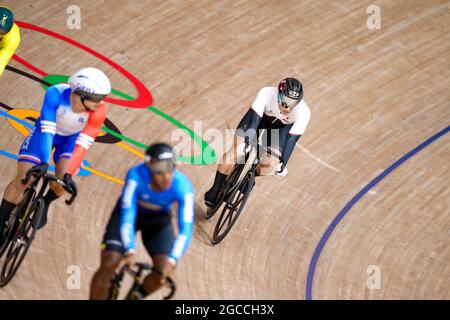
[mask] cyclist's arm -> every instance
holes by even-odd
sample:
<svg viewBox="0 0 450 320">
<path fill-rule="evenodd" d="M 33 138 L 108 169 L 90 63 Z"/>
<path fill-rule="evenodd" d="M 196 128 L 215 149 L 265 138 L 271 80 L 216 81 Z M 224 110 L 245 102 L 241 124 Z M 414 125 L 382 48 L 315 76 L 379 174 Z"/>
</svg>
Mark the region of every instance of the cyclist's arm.
<svg viewBox="0 0 450 320">
<path fill-rule="evenodd" d="M 301 136 L 302 135 L 298 135 L 289 133 L 287 140 L 283 149 L 283 150 L 280 161 L 281 160 L 286 166 L 289 159 L 292 154 L 294 149 L 297 142 Z"/>
<path fill-rule="evenodd" d="M 249 142 L 253 142 L 256 141 L 257 135 L 257 129 L 262 119 L 266 105 L 266 100 L 267 95 L 266 90 L 269 88 L 262 88 L 258 93 L 256 98 L 252 104 L 249 122 L 246 128 L 245 135 L 249 138 Z"/>
<path fill-rule="evenodd" d="M 20 32 L 18 27 L 15 23 L 14 25 L 10 32 L 5 36 L 4 36 L 2 41 L 4 45 L 3 46 L 3 47 L 0 51 L 0 78 L 6 66 L 7 65 L 17 49 L 20 43 Z"/>
<path fill-rule="evenodd" d="M 88 149 L 95 140 L 100 131 L 103 124 L 106 118 L 107 109 L 106 105 L 102 103 L 97 110 L 91 112 L 88 122 L 86 126 L 82 132 L 78 136 L 74 150 L 68 166 L 67 172 L 73 176 L 77 173 L 86 154 Z"/>
<path fill-rule="evenodd" d="M 122 195 L 121 200 L 121 215 L 120 230 L 122 242 L 127 253 L 134 253 L 136 245 L 135 240 L 135 224 L 137 216 L 137 190 L 139 183 L 137 173 L 132 170 L 128 173 Z"/>
<path fill-rule="evenodd" d="M 191 241 L 192 237 L 193 230 L 194 208 L 194 194 L 192 189 L 190 186 L 190 190 L 184 193 L 180 198 L 178 202 L 178 223 L 179 233 L 172 247 L 171 251 L 169 255 L 169 259 L 176 263 L 185 253 Z"/>
<path fill-rule="evenodd" d="M 290 131 L 282 152 L 281 161 L 286 165 L 288 161 L 292 154 L 296 144 L 299 139 L 303 134 L 309 122 L 311 114 L 309 108 L 304 103 L 301 107 L 302 111 L 298 118 L 293 125 Z"/>
<path fill-rule="evenodd" d="M 250 109 L 254 112 L 251 112 L 249 122 L 247 127 L 245 131 L 245 137 L 249 137 L 248 138 L 249 143 L 255 142 L 257 138 L 257 129 L 262 119 L 253 109 Z"/>
<path fill-rule="evenodd" d="M 56 133 L 56 113 L 60 103 L 61 96 L 58 90 L 54 87 L 50 87 L 46 92 L 43 104 L 40 115 L 41 135 L 40 147 L 41 153 L 41 160 L 46 163 L 49 163 L 53 142 L 54 137 Z"/>
</svg>

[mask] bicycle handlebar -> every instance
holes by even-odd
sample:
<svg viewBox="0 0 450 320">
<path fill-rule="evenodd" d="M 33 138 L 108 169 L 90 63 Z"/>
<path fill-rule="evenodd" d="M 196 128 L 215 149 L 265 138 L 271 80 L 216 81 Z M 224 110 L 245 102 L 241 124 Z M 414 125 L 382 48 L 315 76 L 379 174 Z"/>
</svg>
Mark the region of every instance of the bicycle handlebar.
<svg viewBox="0 0 450 320">
<path fill-rule="evenodd" d="M 32 174 L 28 172 L 27 171 L 26 176 L 24 179 L 21 179 L 22 184 L 24 185 L 28 184 L 29 181 L 32 175 L 33 177 L 33 174 Z M 35 174 L 34 176 L 36 176 Z"/>
<path fill-rule="evenodd" d="M 121 268 L 120 273 L 122 273 L 126 272 L 134 276 L 142 273 L 143 270 L 151 271 L 159 274 L 161 275 L 163 274 L 152 265 L 147 263 L 142 263 L 136 262 L 132 268 L 130 266 L 126 264 Z M 138 267 L 136 268 L 138 269 L 133 269 L 133 267 Z"/>
<path fill-rule="evenodd" d="M 70 198 L 65 200 L 66 205 L 71 205 L 77 196 L 75 195 L 68 190 L 67 187 L 66 183 L 62 180 L 54 175 L 48 174 L 49 173 L 39 174 L 28 173 L 27 171 L 27 174 L 25 178 L 20 180 L 24 185 L 28 183 L 32 175 L 33 176 L 37 178 L 36 182 L 41 178 L 45 179 L 49 181 L 53 181 L 57 183 L 63 187 L 71 196 Z"/>
<path fill-rule="evenodd" d="M 250 136 L 245 136 L 245 145 L 244 150 L 245 154 L 249 154 L 252 148 L 249 149 L 250 144 L 249 137 Z M 281 162 L 282 162 L 281 156 L 271 151 L 272 150 L 267 147 L 264 147 L 265 151 L 270 155 L 275 157 L 276 158 Z M 284 169 L 285 165 L 283 162 L 283 167 Z M 248 152 L 246 151 L 249 150 Z M 259 157 L 258 158 L 259 160 Z"/>
</svg>

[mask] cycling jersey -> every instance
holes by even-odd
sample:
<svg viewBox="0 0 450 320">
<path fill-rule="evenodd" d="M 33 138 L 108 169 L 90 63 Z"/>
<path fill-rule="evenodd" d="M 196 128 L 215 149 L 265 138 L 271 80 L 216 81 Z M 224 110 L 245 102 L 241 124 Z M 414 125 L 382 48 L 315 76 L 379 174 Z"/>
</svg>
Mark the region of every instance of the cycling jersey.
<svg viewBox="0 0 450 320">
<path fill-rule="evenodd" d="M 52 148 L 55 147 L 54 159 L 55 163 L 61 158 L 66 158 L 70 159 L 67 172 L 74 176 L 79 169 L 87 151 L 99 133 L 102 125 L 106 118 L 107 108 L 105 104 L 101 103 L 95 111 L 86 111 L 79 113 L 73 112 L 70 103 L 71 87 L 66 84 L 61 84 L 50 87 L 46 92 L 43 105 L 41 109 L 40 117 L 37 119 L 35 128 L 24 141 L 19 152 L 19 161 L 24 161 L 36 164 L 43 162 L 49 163 Z"/>
<path fill-rule="evenodd" d="M 242 129 L 236 134 L 248 136 L 251 142 L 256 140 L 258 129 L 279 130 L 279 142 L 274 143 L 281 152 L 281 161 L 286 165 L 293 152 L 296 143 L 301 136 L 305 131 L 310 119 L 311 113 L 309 108 L 306 104 L 303 99 L 296 105 L 290 113 L 286 114 L 281 113 L 278 102 L 278 88 L 274 87 L 264 87 L 258 92 L 257 96 L 249 110 L 239 123 L 238 129 Z"/>
<path fill-rule="evenodd" d="M 12 57 L 19 46 L 20 42 L 20 30 L 18 26 L 14 23 L 12 29 L 5 35 L 0 37 L 0 78 L 6 66 L 9 62 Z"/>
<path fill-rule="evenodd" d="M 179 232 L 177 237 L 172 246 L 169 257 L 176 261 L 180 259 L 185 252 L 191 240 L 193 228 L 194 210 L 194 190 L 189 178 L 176 169 L 174 171 L 172 184 L 169 189 L 161 192 L 157 192 L 151 188 L 151 176 L 150 171 L 144 163 L 142 163 L 131 168 L 128 172 L 122 194 L 121 203 L 122 207 L 120 229 L 122 241 L 126 251 L 134 251 L 136 246 L 135 241 L 135 228 L 138 210 L 142 215 L 151 215 L 160 216 L 170 212 L 174 203 L 178 202 L 178 222 Z"/>
</svg>

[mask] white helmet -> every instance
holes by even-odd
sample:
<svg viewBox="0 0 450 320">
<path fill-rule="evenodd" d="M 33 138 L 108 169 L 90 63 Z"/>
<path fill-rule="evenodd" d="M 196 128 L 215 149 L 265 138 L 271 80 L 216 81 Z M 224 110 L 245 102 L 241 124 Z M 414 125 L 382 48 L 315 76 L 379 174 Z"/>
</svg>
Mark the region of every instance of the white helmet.
<svg viewBox="0 0 450 320">
<path fill-rule="evenodd" d="M 73 74 L 69 79 L 69 83 L 71 87 L 73 92 L 81 92 L 92 95 L 103 95 L 105 96 L 111 93 L 111 86 L 110 82 L 108 78 L 103 72 L 96 68 L 88 67 L 80 70 Z"/>
</svg>

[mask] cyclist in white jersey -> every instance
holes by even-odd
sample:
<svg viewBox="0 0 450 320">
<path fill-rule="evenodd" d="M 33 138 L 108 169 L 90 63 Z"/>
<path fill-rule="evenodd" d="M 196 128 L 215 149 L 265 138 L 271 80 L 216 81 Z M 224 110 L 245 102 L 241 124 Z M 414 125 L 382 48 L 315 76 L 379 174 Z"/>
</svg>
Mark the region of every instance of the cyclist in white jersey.
<svg viewBox="0 0 450 320">
<path fill-rule="evenodd" d="M 255 143 L 259 135 L 259 130 L 266 129 L 264 137 L 265 144 L 271 151 L 279 156 L 281 160 L 275 162 L 273 157 L 267 157 L 265 161 L 262 160 L 258 168 L 257 173 L 263 176 L 263 163 L 269 159 L 270 163 L 269 168 L 264 170 L 279 177 L 283 177 L 287 175 L 287 170 L 286 165 L 293 152 L 296 143 L 305 131 L 310 119 L 311 113 L 309 108 L 303 100 L 303 86 L 300 81 L 294 78 L 285 78 L 279 83 L 278 87 L 265 87 L 260 90 L 251 107 L 239 123 L 236 134 L 236 139 L 238 143 L 225 154 L 223 160 L 218 166 L 213 186 L 205 193 L 205 204 L 209 207 L 214 206 L 217 196 L 222 185 L 226 178 L 232 171 L 236 162 L 236 156 L 244 154 L 245 136 L 250 143 Z M 226 163 L 225 159 L 234 159 L 230 162 Z"/>
</svg>

